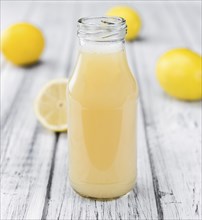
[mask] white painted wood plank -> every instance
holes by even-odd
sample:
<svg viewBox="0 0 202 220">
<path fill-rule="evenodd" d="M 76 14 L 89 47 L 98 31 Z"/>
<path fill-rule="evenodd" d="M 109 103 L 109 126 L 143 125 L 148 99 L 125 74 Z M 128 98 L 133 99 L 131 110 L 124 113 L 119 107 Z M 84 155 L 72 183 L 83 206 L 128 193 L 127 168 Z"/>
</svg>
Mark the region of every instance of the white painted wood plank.
<svg viewBox="0 0 202 220">
<path fill-rule="evenodd" d="M 29 15 L 32 5 L 30 1 L 1 1 L 1 31 L 3 30 L 14 23 L 25 21 L 29 16 Z"/>
<path fill-rule="evenodd" d="M 201 219 L 201 123 L 201 102 L 185 102 L 179 101 L 165 95 L 159 87 L 155 77 L 155 64 L 160 54 L 168 49 L 181 46 L 193 48 L 194 49 L 201 48 L 201 43 L 200 38 L 192 27 L 189 18 L 194 13 L 193 7 L 198 7 L 200 3 L 193 6 L 191 10 L 187 9 L 185 14 L 179 2 L 175 7 L 175 3 L 157 4 L 153 7 L 147 8 L 145 7 L 143 16 L 145 23 L 145 27 L 142 33 L 142 41 L 136 42 L 130 47 L 134 54 L 134 65 L 136 65 L 140 87 L 146 128 L 146 136 L 148 140 L 148 147 L 151 163 L 153 167 L 152 171 L 153 179 L 157 201 L 158 215 L 161 219 Z M 193 16 L 191 22 L 196 22 L 195 26 L 199 27 L 199 16 Z M 181 15 L 176 14 L 181 12 Z"/>
<path fill-rule="evenodd" d="M 30 68 L 18 68 L 11 65 L 10 70 L 1 81 L 6 85 L 3 91 L 4 96 L 10 97 L 10 100 L 4 99 L 4 102 L 10 102 L 4 113 L 9 116 L 2 125 L 1 160 L 2 181 L 1 194 L 1 219 L 41 219 L 44 211 L 44 207 L 48 194 L 47 190 L 51 181 L 52 163 L 54 158 L 56 145 L 55 138 L 55 134 L 48 132 L 44 129 L 36 122 L 36 118 L 33 111 L 33 101 L 43 84 L 53 78 L 64 76 L 69 67 L 66 57 L 67 41 L 68 43 L 68 49 L 71 42 L 71 37 L 68 32 L 68 27 L 63 33 L 64 24 L 60 23 L 65 19 L 61 15 L 56 12 L 54 5 L 48 7 L 48 10 L 41 5 L 35 4 L 32 9 L 32 13 L 29 18 L 31 22 L 40 24 L 45 35 L 47 44 L 45 52 L 42 58 L 43 62 Z M 6 75 L 11 74 L 15 75 L 17 80 L 17 73 L 22 80 L 13 81 L 13 79 L 8 83 L 12 76 L 7 77 Z M 10 90 L 16 86 L 20 88 L 17 95 Z M 21 78 L 20 74 L 24 76 Z M 41 7 L 44 9 L 42 12 Z"/>
<path fill-rule="evenodd" d="M 202 2 L 184 2 L 180 4 L 174 4 L 173 10 L 174 10 L 178 19 L 177 23 L 179 28 L 179 31 L 181 31 L 181 27 L 179 26 L 182 26 L 183 32 L 183 41 L 186 42 L 188 48 L 189 47 L 193 50 L 201 54 L 202 52 L 201 41 L 202 35 L 201 31 L 201 27 L 202 11 Z"/>
</svg>

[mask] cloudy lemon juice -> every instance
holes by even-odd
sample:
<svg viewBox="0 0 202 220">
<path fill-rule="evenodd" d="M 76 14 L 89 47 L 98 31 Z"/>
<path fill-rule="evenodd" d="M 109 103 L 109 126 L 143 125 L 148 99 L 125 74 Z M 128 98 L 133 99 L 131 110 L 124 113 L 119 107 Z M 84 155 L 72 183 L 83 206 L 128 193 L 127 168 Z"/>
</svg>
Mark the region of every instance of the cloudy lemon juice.
<svg viewBox="0 0 202 220">
<path fill-rule="evenodd" d="M 136 161 L 136 129 L 137 89 L 137 85 L 135 80 L 128 67 L 123 41 L 126 26 L 124 20 L 120 18 L 115 18 L 104 17 L 100 18 L 84 18 L 79 20 L 79 27 L 78 34 L 81 41 L 80 53 L 74 73 L 70 79 L 67 91 L 68 109 L 68 130 L 69 152 L 69 176 L 72 187 L 80 194 L 84 196 L 96 198 L 107 199 L 118 197 L 127 193 L 133 188 L 136 180 Z"/>
</svg>

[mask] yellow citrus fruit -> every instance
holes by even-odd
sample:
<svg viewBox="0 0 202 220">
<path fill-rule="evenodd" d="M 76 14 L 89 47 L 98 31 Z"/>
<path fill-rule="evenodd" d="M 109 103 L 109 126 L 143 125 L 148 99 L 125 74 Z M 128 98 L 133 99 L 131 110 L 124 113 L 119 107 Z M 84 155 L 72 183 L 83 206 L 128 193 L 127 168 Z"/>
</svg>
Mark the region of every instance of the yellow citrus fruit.
<svg viewBox="0 0 202 220">
<path fill-rule="evenodd" d="M 156 72 L 158 81 L 163 89 L 170 95 L 177 98 L 185 100 L 198 100 L 202 98 L 202 90 L 201 86 L 202 80 L 202 57 L 198 54 L 188 49 L 184 48 L 176 48 L 178 49 L 173 49 L 167 52 L 161 56 L 157 63 Z"/>
<path fill-rule="evenodd" d="M 45 127 L 52 131 L 59 132 L 66 131 L 67 129 L 67 116 L 66 93 L 67 83 L 68 83 L 67 79 L 56 79 L 52 81 L 51 81 L 43 87 L 35 101 L 35 112 L 38 119 L 44 127 Z"/>
<path fill-rule="evenodd" d="M 116 16 L 124 18 L 126 20 L 127 28 L 126 40 L 130 41 L 136 38 L 138 35 L 141 28 L 141 21 L 140 17 L 137 12 L 133 9 L 127 6 L 118 6 L 111 8 L 107 13 L 108 16 Z"/>
<path fill-rule="evenodd" d="M 44 46 L 44 38 L 42 33 L 38 28 L 31 24 L 27 23 L 18 23 L 13 25 L 12 25 L 5 30 L 2 34 L 1 39 L 1 50 L 6 59 L 16 65 L 27 65 L 37 62 L 43 50 Z"/>
</svg>

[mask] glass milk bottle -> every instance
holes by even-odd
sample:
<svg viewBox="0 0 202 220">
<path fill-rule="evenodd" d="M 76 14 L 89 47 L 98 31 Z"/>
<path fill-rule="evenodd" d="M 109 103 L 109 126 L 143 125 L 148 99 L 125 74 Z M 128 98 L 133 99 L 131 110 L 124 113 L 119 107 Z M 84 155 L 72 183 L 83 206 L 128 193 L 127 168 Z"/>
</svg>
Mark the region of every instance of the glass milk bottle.
<svg viewBox="0 0 202 220">
<path fill-rule="evenodd" d="M 126 32 L 126 24 L 124 19 L 117 17 L 89 17 L 78 20 L 78 36 L 80 43 L 80 52 L 74 72 L 70 79 L 67 91 L 68 113 L 69 171 L 69 177 L 71 185 L 76 192 L 83 196 L 101 199 L 109 199 L 118 197 L 127 193 L 133 188 L 136 181 L 137 171 L 137 150 L 136 141 L 137 105 L 138 87 L 135 79 L 129 68 L 125 52 L 124 39 Z"/>
</svg>

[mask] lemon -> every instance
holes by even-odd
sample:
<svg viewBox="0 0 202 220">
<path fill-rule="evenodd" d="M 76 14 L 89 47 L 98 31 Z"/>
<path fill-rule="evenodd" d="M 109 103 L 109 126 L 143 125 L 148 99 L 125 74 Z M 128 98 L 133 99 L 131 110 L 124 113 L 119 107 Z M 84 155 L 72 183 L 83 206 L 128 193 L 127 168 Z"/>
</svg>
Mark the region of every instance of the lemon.
<svg viewBox="0 0 202 220">
<path fill-rule="evenodd" d="M 188 49 L 182 48 L 176 48 L 178 49 L 173 49 L 169 51 L 162 55 L 158 61 L 156 70 L 157 78 L 162 88 L 170 95 L 177 98 L 185 100 L 198 100 L 202 98 L 202 90 L 201 85 L 202 81 L 202 66 L 201 68 L 202 61 L 202 57 L 198 54 Z"/>
<path fill-rule="evenodd" d="M 1 48 L 2 52 L 6 59 L 16 65 L 27 65 L 37 62 L 43 50 L 44 46 L 44 38 L 42 33 L 38 28 L 31 24 L 27 23 L 18 23 L 13 25 L 12 25 L 5 30 L 2 34 L 1 39 Z"/>
<path fill-rule="evenodd" d="M 118 6 L 111 8 L 107 13 L 108 16 L 118 16 L 123 18 L 126 20 L 127 28 L 126 40 L 130 41 L 136 38 L 138 35 L 141 28 L 141 21 L 140 17 L 137 12 L 133 9 L 127 6 Z"/>
<path fill-rule="evenodd" d="M 56 79 L 52 81 L 51 81 L 43 87 L 35 101 L 35 112 L 38 119 L 41 123 L 43 126 L 52 131 L 59 132 L 68 130 L 67 129 L 67 114 L 66 95 L 67 79 Z"/>
</svg>

